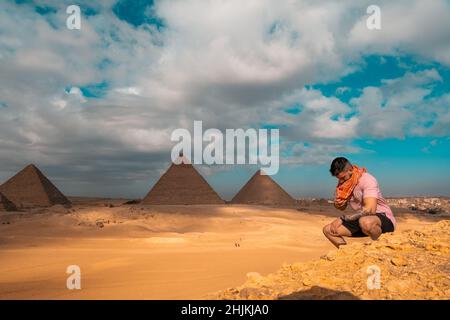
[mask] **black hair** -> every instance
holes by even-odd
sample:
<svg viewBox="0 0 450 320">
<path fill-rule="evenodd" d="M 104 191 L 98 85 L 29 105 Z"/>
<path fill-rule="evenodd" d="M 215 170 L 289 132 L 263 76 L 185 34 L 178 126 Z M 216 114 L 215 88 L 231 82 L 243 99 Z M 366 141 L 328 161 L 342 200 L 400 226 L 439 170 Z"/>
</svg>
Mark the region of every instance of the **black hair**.
<svg viewBox="0 0 450 320">
<path fill-rule="evenodd" d="M 330 170 L 329 170 L 332 176 L 336 176 L 340 173 L 343 172 L 347 164 L 351 164 L 348 159 L 347 159 L 343 157 L 338 157 L 333 160 L 330 167 Z"/>
</svg>

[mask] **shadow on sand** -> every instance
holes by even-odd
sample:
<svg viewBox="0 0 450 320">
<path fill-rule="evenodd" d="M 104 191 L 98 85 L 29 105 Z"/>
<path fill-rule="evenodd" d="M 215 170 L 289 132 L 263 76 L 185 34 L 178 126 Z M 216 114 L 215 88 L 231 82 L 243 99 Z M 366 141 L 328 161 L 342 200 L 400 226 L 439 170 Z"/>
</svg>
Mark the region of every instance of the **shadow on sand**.
<svg viewBox="0 0 450 320">
<path fill-rule="evenodd" d="M 313 287 L 307 290 L 298 291 L 284 296 L 281 296 L 277 299 L 282 300 L 361 300 L 356 296 L 355 296 L 349 292 L 343 291 L 337 291 L 317 286 L 313 286 Z"/>
</svg>

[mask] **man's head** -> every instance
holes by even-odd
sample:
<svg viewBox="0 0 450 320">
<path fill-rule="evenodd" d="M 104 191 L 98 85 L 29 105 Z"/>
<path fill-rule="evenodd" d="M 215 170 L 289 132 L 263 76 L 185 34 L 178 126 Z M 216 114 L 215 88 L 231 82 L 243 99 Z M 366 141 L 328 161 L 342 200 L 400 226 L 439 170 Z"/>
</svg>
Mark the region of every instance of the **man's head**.
<svg viewBox="0 0 450 320">
<path fill-rule="evenodd" d="M 353 167 L 349 161 L 346 158 L 342 157 L 338 157 L 333 160 L 330 167 L 330 171 L 331 175 L 336 177 L 339 181 L 341 183 L 345 182 L 346 180 L 350 179 L 353 173 Z"/>
</svg>

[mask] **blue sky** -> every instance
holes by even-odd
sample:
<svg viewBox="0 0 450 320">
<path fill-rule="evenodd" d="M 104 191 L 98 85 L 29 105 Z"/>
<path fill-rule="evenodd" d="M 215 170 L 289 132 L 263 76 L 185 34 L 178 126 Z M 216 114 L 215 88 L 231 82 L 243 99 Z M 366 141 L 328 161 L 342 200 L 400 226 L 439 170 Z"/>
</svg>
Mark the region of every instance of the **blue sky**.
<svg viewBox="0 0 450 320">
<path fill-rule="evenodd" d="M 329 164 L 335 156 L 345 156 L 376 176 L 386 196 L 415 195 L 450 195 L 450 3 L 446 1 L 378 1 L 382 14 L 382 29 L 375 31 L 366 29 L 366 8 L 372 1 L 297 1 L 282 3 L 270 0 L 217 2 L 189 0 L 155 1 L 108 0 L 99 2 L 79 1 L 82 14 L 82 30 L 67 30 L 65 9 L 72 1 L 42 0 L 7 0 L 0 3 L 0 181 L 5 180 L 28 163 L 36 163 L 66 194 L 141 198 L 169 165 L 171 148 L 170 133 L 177 128 L 191 129 L 194 120 L 202 120 L 205 128 L 280 128 L 281 169 L 274 179 L 295 197 L 331 197 L 336 182 L 328 173 Z M 230 199 L 256 170 L 255 166 L 200 166 L 199 170 L 225 199 Z"/>
</svg>

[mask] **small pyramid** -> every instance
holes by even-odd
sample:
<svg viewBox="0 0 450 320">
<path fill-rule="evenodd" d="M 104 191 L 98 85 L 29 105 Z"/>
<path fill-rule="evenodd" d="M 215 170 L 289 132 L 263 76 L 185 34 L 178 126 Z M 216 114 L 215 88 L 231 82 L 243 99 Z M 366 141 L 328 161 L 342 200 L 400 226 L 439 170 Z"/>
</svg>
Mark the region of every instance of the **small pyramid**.
<svg viewBox="0 0 450 320">
<path fill-rule="evenodd" d="M 0 186 L 0 192 L 18 207 L 26 208 L 27 207 L 44 207 L 59 204 L 63 205 L 70 204 L 70 202 L 42 173 L 35 165 L 31 164 L 26 167 L 21 171 Z"/>
<path fill-rule="evenodd" d="M 16 206 L 1 193 L 0 194 L 0 211 L 15 211 L 17 210 Z"/>
<path fill-rule="evenodd" d="M 224 202 L 203 177 L 198 172 L 189 161 L 180 152 L 180 156 L 160 178 L 142 201 L 141 204 L 166 205 L 183 205 L 206 204 L 224 204 Z"/>
<path fill-rule="evenodd" d="M 259 169 L 234 197 L 231 201 L 232 204 L 243 204 L 262 205 L 285 206 L 295 206 L 297 201 L 293 198 L 268 175 L 262 175 Z"/>
</svg>

